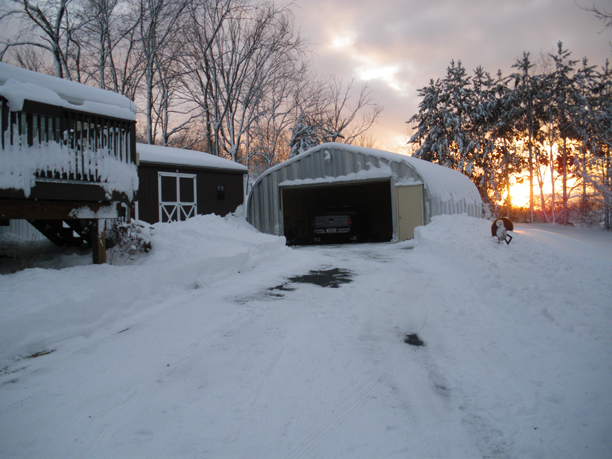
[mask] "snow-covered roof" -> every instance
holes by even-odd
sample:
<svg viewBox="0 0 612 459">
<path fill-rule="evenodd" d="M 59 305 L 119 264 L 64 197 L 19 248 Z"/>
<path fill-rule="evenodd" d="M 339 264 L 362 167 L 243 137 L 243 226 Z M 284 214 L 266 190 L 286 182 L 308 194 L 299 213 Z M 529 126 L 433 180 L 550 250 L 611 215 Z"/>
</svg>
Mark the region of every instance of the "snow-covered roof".
<svg viewBox="0 0 612 459">
<path fill-rule="evenodd" d="M 380 179 L 387 179 L 392 177 L 392 168 L 383 165 L 383 167 L 377 168 L 370 167 L 368 170 L 361 170 L 355 173 L 350 173 L 346 175 L 337 177 L 319 177 L 314 179 L 308 178 L 304 179 L 286 180 L 280 183 L 279 186 L 287 187 L 288 186 L 298 186 L 322 184 L 340 183 L 345 182 L 366 181 Z"/>
<path fill-rule="evenodd" d="M 298 161 L 308 155 L 335 148 L 381 159 L 389 163 L 406 163 L 415 170 L 427 188 L 431 196 L 438 199 L 442 202 L 446 202 L 454 198 L 468 199 L 474 202 L 481 202 L 480 196 L 476 188 L 467 176 L 456 170 L 416 158 L 405 155 L 364 147 L 334 143 L 326 143 L 313 148 L 275 167 L 286 165 L 292 161 Z"/>
<path fill-rule="evenodd" d="M 178 165 L 189 166 L 202 167 L 214 169 L 220 169 L 237 171 L 247 173 L 248 169 L 244 166 L 235 162 L 206 153 L 197 151 L 167 147 L 137 143 L 136 150 L 139 156 L 141 162 Z"/>
<path fill-rule="evenodd" d="M 394 163 L 404 163 L 414 169 L 426 187 L 430 196 L 443 203 L 456 199 L 466 200 L 472 203 L 481 203 L 481 198 L 474 184 L 465 175 L 458 171 L 420 159 L 396 153 L 364 147 L 335 143 L 326 143 L 317 146 L 269 169 L 260 177 L 258 181 L 270 174 L 322 151 L 330 151 L 337 149 L 359 154 L 365 157 L 375 157 L 389 164 Z M 325 182 L 343 181 L 346 177 L 326 177 Z M 370 169 L 370 174 L 376 174 L 375 170 Z M 382 169 L 379 174 L 387 174 Z M 288 186 L 289 183 L 282 183 Z"/>
<path fill-rule="evenodd" d="M 10 111 L 22 111 L 24 100 L 28 100 L 99 115 L 128 120 L 135 120 L 137 111 L 134 102 L 122 95 L 109 91 L 27 70 L 0 62 L 0 95 L 8 100 Z"/>
</svg>

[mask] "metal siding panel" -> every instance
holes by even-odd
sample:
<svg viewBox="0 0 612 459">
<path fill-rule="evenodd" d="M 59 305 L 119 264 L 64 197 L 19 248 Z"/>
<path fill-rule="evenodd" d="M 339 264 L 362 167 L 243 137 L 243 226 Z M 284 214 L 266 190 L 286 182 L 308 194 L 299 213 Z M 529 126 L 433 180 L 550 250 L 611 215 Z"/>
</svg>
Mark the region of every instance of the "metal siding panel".
<svg viewBox="0 0 612 459">
<path fill-rule="evenodd" d="M 0 235 L 7 234 L 11 234 L 26 240 L 37 241 L 45 239 L 45 236 L 41 233 L 35 228 L 26 220 L 17 219 L 9 220 L 9 226 L 0 226 Z"/>
</svg>

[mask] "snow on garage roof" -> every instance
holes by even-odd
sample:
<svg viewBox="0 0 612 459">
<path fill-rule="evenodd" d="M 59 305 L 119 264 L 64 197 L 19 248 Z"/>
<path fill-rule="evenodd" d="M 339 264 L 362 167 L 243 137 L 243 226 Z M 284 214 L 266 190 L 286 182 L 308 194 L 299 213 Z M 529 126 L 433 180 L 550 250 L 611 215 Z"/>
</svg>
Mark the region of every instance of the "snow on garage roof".
<svg viewBox="0 0 612 459">
<path fill-rule="evenodd" d="M 320 151 L 337 149 L 379 158 L 390 163 L 405 163 L 415 170 L 427 188 L 430 196 L 436 198 L 443 203 L 456 199 L 460 199 L 469 204 L 477 204 L 482 202 L 477 189 L 468 177 L 456 170 L 416 158 L 400 154 L 369 148 L 337 143 L 326 143 L 315 147 L 288 160 L 279 164 L 265 172 L 262 176 L 266 175 Z"/>
<path fill-rule="evenodd" d="M 27 70 L 0 62 L 0 95 L 8 100 L 10 111 L 21 111 L 25 100 L 53 105 L 84 112 L 126 120 L 136 120 L 136 107 L 133 101 L 122 95 L 109 91 Z"/>
<path fill-rule="evenodd" d="M 216 169 L 232 170 L 247 173 L 248 169 L 244 166 L 238 163 L 206 153 L 197 151 L 137 143 L 136 150 L 139 155 L 141 162 L 201 167 Z"/>
</svg>

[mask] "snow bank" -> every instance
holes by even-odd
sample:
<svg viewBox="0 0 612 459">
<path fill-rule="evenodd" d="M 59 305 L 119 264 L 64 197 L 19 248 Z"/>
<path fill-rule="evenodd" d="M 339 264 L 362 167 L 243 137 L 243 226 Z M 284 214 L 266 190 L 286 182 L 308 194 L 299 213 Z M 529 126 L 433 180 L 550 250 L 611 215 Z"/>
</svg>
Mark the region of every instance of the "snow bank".
<svg viewBox="0 0 612 459">
<path fill-rule="evenodd" d="M 594 258 L 588 241 L 566 238 L 561 243 L 559 235 L 526 225 L 516 225 L 511 245 L 499 244 L 490 235 L 491 222 L 462 216 L 437 216 L 429 226 L 417 228 L 415 253 L 420 257 L 414 261 L 433 276 L 429 286 L 436 295 L 412 297 L 412 302 L 429 301 L 429 315 L 421 331 L 424 340 L 446 349 L 437 361 L 439 371 L 455 380 L 457 391 L 462 393 L 465 409 L 475 414 L 465 418 L 467 428 L 475 432 L 489 430 L 479 445 L 484 456 L 494 456 L 496 446 L 513 452 L 508 457 L 607 457 L 612 451 L 612 426 L 609 413 L 612 409 L 612 399 L 607 388 L 612 380 L 612 301 L 612 256 Z M 608 240 L 599 248 L 609 255 L 612 248 L 612 234 L 599 232 Z"/>
<path fill-rule="evenodd" d="M 179 292 L 211 285 L 225 276 L 249 271 L 264 259 L 280 257 L 289 250 L 284 239 L 259 233 L 241 218 L 231 215 L 224 218 L 212 215 L 199 215 L 186 221 L 167 224 L 159 223 L 152 226 L 152 251 L 136 262 L 136 266 L 93 265 L 69 267 L 61 270 L 31 269 L 10 275 L 0 276 L 0 295 L 3 299 L 0 306 L 0 367 L 8 360 L 74 336 L 87 336 L 94 330 L 139 311 L 147 311 L 152 304 Z M 79 265 L 81 257 L 89 262 L 91 254 L 87 253 L 72 262 Z M 109 256 L 112 263 L 112 251 Z"/>
</svg>

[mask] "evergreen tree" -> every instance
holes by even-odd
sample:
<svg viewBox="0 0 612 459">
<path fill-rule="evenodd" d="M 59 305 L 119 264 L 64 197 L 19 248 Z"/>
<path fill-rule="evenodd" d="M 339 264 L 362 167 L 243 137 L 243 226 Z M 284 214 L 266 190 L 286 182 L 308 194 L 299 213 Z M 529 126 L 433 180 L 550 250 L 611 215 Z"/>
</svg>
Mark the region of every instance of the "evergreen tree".
<svg viewBox="0 0 612 459">
<path fill-rule="evenodd" d="M 540 89 L 540 78 L 530 73 L 535 65 L 531 62 L 530 53 L 524 52 L 522 58 L 517 60 L 512 67 L 518 69 L 517 73 L 511 74 L 515 81 L 514 85 L 515 103 L 512 108 L 516 111 L 513 117 L 516 120 L 518 129 L 526 133 L 527 139 L 529 180 L 530 196 L 530 221 L 534 222 L 534 198 L 533 194 L 534 174 L 534 142 L 536 135 L 539 130 L 539 118 L 541 114 L 542 107 L 538 96 Z"/>
<path fill-rule="evenodd" d="M 588 199 L 587 184 L 592 162 L 591 157 L 592 146 L 590 140 L 594 137 L 597 127 L 594 123 L 593 115 L 596 113 L 597 101 L 597 81 L 595 67 L 588 64 L 588 60 L 584 58 L 582 63 L 582 67 L 576 73 L 577 101 L 575 109 L 575 115 L 574 128 L 580 143 L 579 152 L 576 162 L 577 166 L 576 171 L 576 176 L 580 178 L 582 187 L 581 212 L 584 217 L 590 212 Z"/>
<path fill-rule="evenodd" d="M 431 79 L 429 85 L 417 91 L 422 100 L 419 104 L 419 109 L 418 113 L 412 116 L 408 122 L 409 124 L 416 123 L 416 132 L 409 141 L 409 143 L 418 143 L 420 146 L 413 156 L 438 164 L 448 165 L 448 152 L 449 136 L 446 129 L 444 109 L 442 103 L 442 84 L 439 79 L 435 81 Z"/>
<path fill-rule="evenodd" d="M 612 230 L 612 110 L 612 68 L 607 60 L 604 67 L 597 74 L 597 83 L 591 99 L 592 110 L 591 121 L 592 125 L 596 127 L 593 132 L 591 143 L 597 171 L 589 177 L 589 182 L 601 198 L 603 206 L 604 220 L 604 226 L 606 230 Z"/>
<path fill-rule="evenodd" d="M 553 115 L 556 119 L 557 128 L 562 144 L 562 150 L 553 166 L 557 165 L 557 171 L 562 177 L 562 220 L 564 224 L 568 224 L 568 194 L 567 190 L 568 168 L 574 162 L 571 154 L 568 150 L 568 139 L 578 139 L 575 127 L 577 105 L 579 106 L 579 95 L 576 87 L 575 68 L 577 61 L 570 59 L 571 52 L 563 48 L 562 42 L 558 42 L 557 54 L 551 55 L 555 64 L 555 69 L 552 75 L 552 101 Z M 553 212 L 554 210 L 554 189 L 553 191 Z"/>
<path fill-rule="evenodd" d="M 470 143 L 472 147 L 469 152 L 472 169 L 471 177 L 477 185 L 483 197 L 488 199 L 489 191 L 495 188 L 495 171 L 493 167 L 493 157 L 495 149 L 495 144 L 491 135 L 492 127 L 495 122 L 496 99 L 494 81 L 489 74 L 479 65 L 474 72 L 470 94 L 470 99 L 468 116 Z"/>
<path fill-rule="evenodd" d="M 308 120 L 306 116 L 302 113 L 299 116 L 292 130 L 292 135 L 289 143 L 290 151 L 289 157 L 291 158 L 312 148 L 322 143 L 321 132 L 321 127 Z"/>
<path fill-rule="evenodd" d="M 456 63 L 452 60 L 450 65 L 447 69 L 447 76 L 442 80 L 443 90 L 442 94 L 444 121 L 449 137 L 449 156 L 451 160 L 447 165 L 457 169 L 471 176 L 473 164 L 469 162 L 470 152 L 473 146 L 467 131 L 469 115 L 471 111 L 471 97 L 470 79 L 460 60 Z"/>
</svg>

